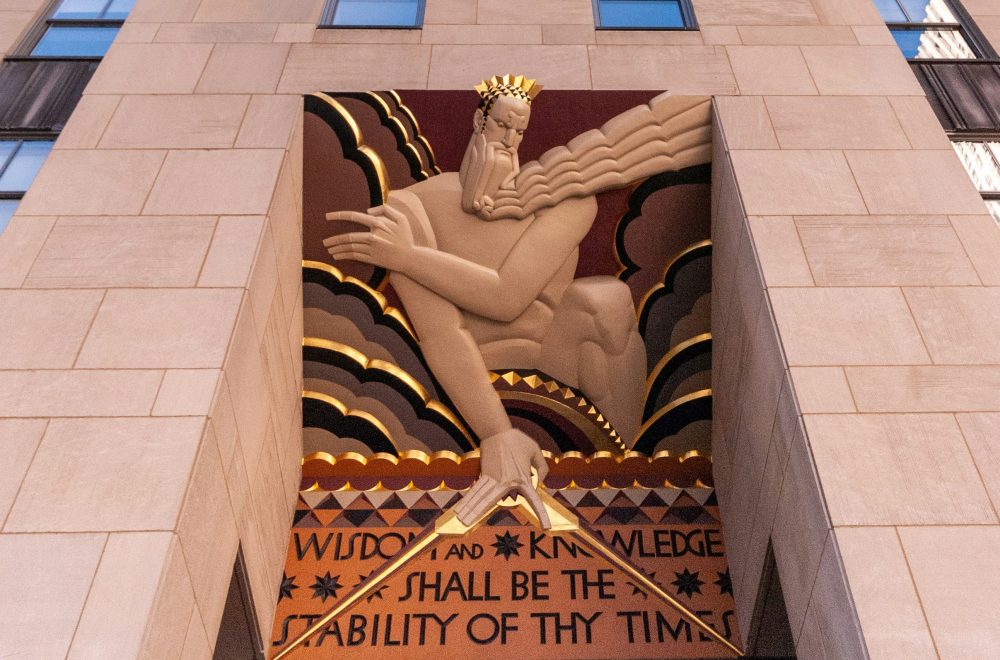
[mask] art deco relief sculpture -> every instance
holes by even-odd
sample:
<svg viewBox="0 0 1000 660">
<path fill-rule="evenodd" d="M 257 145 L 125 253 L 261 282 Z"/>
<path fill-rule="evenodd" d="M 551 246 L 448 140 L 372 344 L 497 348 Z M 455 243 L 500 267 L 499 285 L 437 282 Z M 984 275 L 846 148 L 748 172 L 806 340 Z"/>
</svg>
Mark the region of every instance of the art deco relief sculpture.
<svg viewBox="0 0 1000 660">
<path fill-rule="evenodd" d="M 481 476 L 455 510 L 462 523 L 472 525 L 508 493 L 520 493 L 533 508 L 543 528 L 550 522 L 530 476 L 533 467 L 540 485 L 548 468 L 537 443 L 512 425 L 488 377 L 489 369 L 535 369 L 585 393 L 626 440 L 639 428 L 647 362 L 628 286 L 615 277 L 603 276 L 574 279 L 580 243 L 595 222 L 597 193 L 625 186 L 656 173 L 708 162 L 711 156 L 707 102 L 663 94 L 521 167 L 517 150 L 530 120 L 531 103 L 542 87 L 524 76 L 495 76 L 476 87 L 481 99 L 472 122 L 473 131 L 459 172 L 444 173 L 389 194 L 387 202 L 366 212 L 332 212 L 326 218 L 357 223 L 360 230 L 337 235 L 323 242 L 334 259 L 359 261 L 389 269 L 394 286 L 416 331 L 425 359 L 446 392 L 481 440 Z"/>
</svg>

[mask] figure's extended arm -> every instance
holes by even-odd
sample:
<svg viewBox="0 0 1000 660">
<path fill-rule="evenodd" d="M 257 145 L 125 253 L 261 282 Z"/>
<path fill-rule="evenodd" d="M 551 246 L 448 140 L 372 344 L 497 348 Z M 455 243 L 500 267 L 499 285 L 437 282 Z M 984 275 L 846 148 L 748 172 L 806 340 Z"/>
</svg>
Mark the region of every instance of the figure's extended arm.
<svg viewBox="0 0 1000 660">
<path fill-rule="evenodd" d="M 536 219 L 522 235 L 498 269 L 486 267 L 437 249 L 414 245 L 410 223 L 405 213 L 389 206 L 372 209 L 372 215 L 348 212 L 327 214 L 329 218 L 347 220 L 368 226 L 370 231 L 338 235 L 324 241 L 334 259 L 350 259 L 378 265 L 405 275 L 461 308 L 494 320 L 511 321 L 524 311 L 538 296 L 589 230 L 596 213 L 596 200 L 589 198 L 567 200 Z"/>
</svg>

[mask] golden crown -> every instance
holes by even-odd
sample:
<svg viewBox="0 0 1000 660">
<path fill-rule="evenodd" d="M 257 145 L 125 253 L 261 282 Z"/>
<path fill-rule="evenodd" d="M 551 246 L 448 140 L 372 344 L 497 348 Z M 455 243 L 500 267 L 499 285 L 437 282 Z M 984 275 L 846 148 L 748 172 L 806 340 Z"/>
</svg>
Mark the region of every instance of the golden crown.
<svg viewBox="0 0 1000 660">
<path fill-rule="evenodd" d="M 521 75 L 515 75 L 508 74 L 501 76 L 494 76 L 474 86 L 481 99 L 481 107 L 490 108 L 499 96 L 505 96 L 517 98 L 530 105 L 544 87 L 535 80 Z"/>
</svg>

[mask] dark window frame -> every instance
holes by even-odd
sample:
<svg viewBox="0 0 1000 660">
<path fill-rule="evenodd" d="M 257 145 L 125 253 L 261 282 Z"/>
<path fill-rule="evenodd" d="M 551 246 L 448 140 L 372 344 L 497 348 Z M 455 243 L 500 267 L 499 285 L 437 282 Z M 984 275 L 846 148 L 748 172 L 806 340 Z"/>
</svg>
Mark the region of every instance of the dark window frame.
<svg viewBox="0 0 1000 660">
<path fill-rule="evenodd" d="M 31 133 L 17 132 L 0 132 L 0 142 L 17 142 L 18 146 L 10 155 L 6 160 L 0 161 L 0 177 L 4 173 L 9 165 L 16 157 L 21 145 L 26 142 L 49 142 L 54 143 L 58 136 L 58 133 L 48 132 Z M 27 190 L 21 191 L 0 191 L 0 200 L 21 200 Z"/>
<path fill-rule="evenodd" d="M 52 0 L 48 5 L 45 10 L 28 31 L 17 47 L 3 59 L 13 61 L 37 60 L 50 61 L 102 61 L 103 55 L 33 55 L 32 52 L 44 36 L 50 27 L 71 27 L 100 28 L 115 27 L 120 29 L 124 24 L 126 19 L 108 19 L 104 18 L 92 19 L 72 18 L 74 19 L 55 18 L 54 15 L 63 0 Z"/>
<path fill-rule="evenodd" d="M 658 26 L 630 26 L 624 27 L 604 26 L 601 24 L 600 3 L 604 1 L 614 2 L 615 0 L 592 0 L 595 30 L 602 31 L 698 31 L 699 28 L 691 0 L 677 0 L 684 25 L 680 26 L 656 27 Z"/>
<path fill-rule="evenodd" d="M 907 58 L 908 62 L 924 62 L 965 63 L 973 60 L 978 61 L 1000 61 L 996 52 L 989 41 L 979 29 L 972 18 L 960 3 L 953 0 L 941 0 L 956 18 L 958 22 L 902 22 L 894 21 L 885 23 L 889 30 L 908 31 L 919 31 L 931 29 L 946 31 L 956 31 L 962 36 L 974 54 L 974 58 Z M 906 14 L 905 7 L 896 0 L 902 12 Z"/>
<path fill-rule="evenodd" d="M 417 7 L 416 20 L 414 25 L 383 25 L 377 24 L 355 25 L 339 25 L 332 22 L 338 5 L 341 0 L 327 0 L 319 22 L 317 26 L 318 29 L 339 29 L 349 30 L 353 29 L 406 30 L 421 30 L 423 26 L 425 16 L 426 0 L 416 0 Z"/>
</svg>

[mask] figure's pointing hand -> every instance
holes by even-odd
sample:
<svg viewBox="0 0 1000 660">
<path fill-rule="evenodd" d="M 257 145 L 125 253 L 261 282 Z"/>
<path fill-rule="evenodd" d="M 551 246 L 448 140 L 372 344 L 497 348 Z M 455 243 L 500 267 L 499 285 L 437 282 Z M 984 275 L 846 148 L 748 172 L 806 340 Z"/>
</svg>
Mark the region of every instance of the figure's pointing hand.
<svg viewBox="0 0 1000 660">
<path fill-rule="evenodd" d="M 363 225 L 373 229 L 385 222 L 383 218 L 367 213 L 352 211 L 337 211 L 327 213 L 325 216 L 327 220 L 336 221 L 345 221 Z"/>
<path fill-rule="evenodd" d="M 383 267 L 391 270 L 402 271 L 413 247 L 413 237 L 408 220 L 404 214 L 388 206 L 379 206 L 371 209 L 366 213 L 351 211 L 341 211 L 326 213 L 326 220 L 351 222 L 368 228 L 368 231 L 342 233 L 325 239 L 323 243 L 334 260 L 352 260 Z"/>
<path fill-rule="evenodd" d="M 549 469 L 536 442 L 518 429 L 510 429 L 483 440 L 480 450 L 481 475 L 456 506 L 456 513 L 463 524 L 472 525 L 491 510 L 510 493 L 522 495 L 531 507 L 543 529 L 549 529 L 551 525 L 546 509 L 531 479 L 531 467 L 535 468 L 540 487 Z"/>
</svg>

